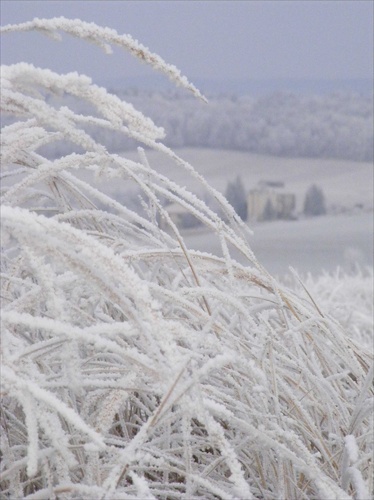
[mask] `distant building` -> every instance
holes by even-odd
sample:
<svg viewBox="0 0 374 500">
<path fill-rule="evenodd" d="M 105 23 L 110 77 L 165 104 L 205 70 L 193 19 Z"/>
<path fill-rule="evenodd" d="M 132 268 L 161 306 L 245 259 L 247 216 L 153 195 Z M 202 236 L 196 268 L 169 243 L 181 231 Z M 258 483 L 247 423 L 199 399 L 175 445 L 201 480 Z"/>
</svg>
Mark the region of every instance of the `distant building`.
<svg viewBox="0 0 374 500">
<path fill-rule="evenodd" d="M 254 220 L 288 219 L 292 218 L 293 210 L 295 209 L 296 199 L 295 195 L 286 191 L 285 188 L 284 183 L 279 181 L 260 181 L 257 187 L 249 192 L 247 200 L 248 214 L 248 218 Z"/>
</svg>

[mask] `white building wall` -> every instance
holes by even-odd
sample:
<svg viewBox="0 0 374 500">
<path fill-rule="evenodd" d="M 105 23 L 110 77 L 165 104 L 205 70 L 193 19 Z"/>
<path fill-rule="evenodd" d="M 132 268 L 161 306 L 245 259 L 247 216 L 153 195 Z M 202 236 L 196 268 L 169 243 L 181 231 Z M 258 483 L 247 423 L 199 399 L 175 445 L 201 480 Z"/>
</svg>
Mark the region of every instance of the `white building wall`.
<svg viewBox="0 0 374 500">
<path fill-rule="evenodd" d="M 248 218 L 254 220 L 259 220 L 262 218 L 264 210 L 268 200 L 270 200 L 275 210 L 280 218 L 286 218 L 291 216 L 294 209 L 296 199 L 294 194 L 290 193 L 283 193 L 279 192 L 275 189 L 255 189 L 250 191 L 247 198 Z"/>
</svg>

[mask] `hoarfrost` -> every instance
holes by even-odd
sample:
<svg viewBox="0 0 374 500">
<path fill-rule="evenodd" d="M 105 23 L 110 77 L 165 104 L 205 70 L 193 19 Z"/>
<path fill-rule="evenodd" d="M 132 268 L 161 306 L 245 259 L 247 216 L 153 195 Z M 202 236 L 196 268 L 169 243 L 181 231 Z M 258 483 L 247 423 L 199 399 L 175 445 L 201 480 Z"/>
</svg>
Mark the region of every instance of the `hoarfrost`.
<svg viewBox="0 0 374 500">
<path fill-rule="evenodd" d="M 368 310 L 370 290 L 363 276 L 343 276 L 355 294 L 336 319 L 336 305 L 342 302 L 341 278 L 299 281 L 293 288 L 277 282 L 257 260 L 247 241 L 248 228 L 221 194 L 211 188 L 198 171 L 158 141 L 164 132 L 131 106 L 94 85 L 89 78 L 75 73 L 61 75 L 23 63 L 2 68 L 4 110 L 15 117 L 15 123 L 2 129 L 2 287 L 1 490 L 4 497 L 45 498 L 276 498 L 363 498 L 372 488 L 373 467 L 372 400 L 373 353 L 370 349 L 372 323 Z M 199 96 L 199 92 L 176 70 L 128 36 L 83 21 L 59 18 L 3 27 L 3 32 L 38 30 L 54 37 L 59 30 L 95 43 L 107 50 L 109 45 L 120 45 Z M 128 136 L 170 158 L 217 200 L 222 217 L 196 195 L 153 169 L 143 148 L 139 149 L 140 162 L 118 156 L 91 135 L 88 124 Z M 165 201 L 178 204 L 212 231 L 222 244 L 223 258 L 188 248 L 177 224 L 165 207 Z M 135 184 L 141 194 L 145 214 L 135 213 L 127 199 L 120 203 L 88 180 L 92 174 L 101 182 L 107 177 L 115 178 L 120 186 Z M 65 107 L 53 107 L 47 96 L 66 92 L 93 105 L 94 112 L 82 116 Z M 53 161 L 42 154 L 42 146 L 62 138 L 84 151 L 62 154 Z M 232 256 L 238 250 L 246 261 L 240 265 Z"/>
</svg>

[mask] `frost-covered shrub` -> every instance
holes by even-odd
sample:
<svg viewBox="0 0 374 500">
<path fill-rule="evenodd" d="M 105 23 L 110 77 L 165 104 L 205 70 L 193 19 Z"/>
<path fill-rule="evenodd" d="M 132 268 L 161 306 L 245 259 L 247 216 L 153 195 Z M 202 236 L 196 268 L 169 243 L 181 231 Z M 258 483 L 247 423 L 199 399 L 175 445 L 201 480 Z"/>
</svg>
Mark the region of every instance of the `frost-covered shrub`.
<svg viewBox="0 0 374 500">
<path fill-rule="evenodd" d="M 2 240 L 1 493 L 3 498 L 49 499 L 202 498 L 261 498 L 368 498 L 373 476 L 372 351 L 325 311 L 324 300 L 314 297 L 302 283 L 296 293 L 279 283 L 257 261 L 246 241 L 246 227 L 229 204 L 188 164 L 160 142 L 162 131 L 135 109 L 78 74 L 61 75 L 23 63 L 2 68 L 2 110 L 16 118 L 13 124 L 2 129 Z M 183 168 L 201 182 L 201 188 L 220 205 L 222 219 L 195 195 L 153 170 L 140 146 L 138 163 L 109 151 L 87 133 L 87 123 L 123 134 L 174 159 L 176 169 Z M 58 29 L 104 46 L 117 44 L 166 74 L 201 98 L 199 92 L 174 68 L 129 37 L 88 23 L 60 18 L 4 27 L 4 32 L 36 29 L 55 37 Z M 177 203 L 211 230 L 221 243 L 224 258 L 188 249 L 161 200 Z M 106 195 L 100 187 L 107 177 L 116 178 L 119 185 L 136 184 L 143 197 L 144 217 Z M 48 95 L 63 92 L 89 102 L 97 110 L 82 116 L 65 107 L 52 107 Z M 50 161 L 41 154 L 41 147 L 62 139 L 81 149 Z M 238 264 L 231 256 L 233 248 L 248 258 L 246 266 Z"/>
</svg>

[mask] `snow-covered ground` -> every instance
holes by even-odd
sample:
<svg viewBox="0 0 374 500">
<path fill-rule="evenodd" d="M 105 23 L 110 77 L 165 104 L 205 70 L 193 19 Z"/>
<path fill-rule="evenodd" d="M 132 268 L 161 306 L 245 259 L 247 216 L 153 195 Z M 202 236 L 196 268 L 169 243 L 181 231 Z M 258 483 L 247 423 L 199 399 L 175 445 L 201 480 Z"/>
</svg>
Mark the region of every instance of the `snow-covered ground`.
<svg viewBox="0 0 374 500">
<path fill-rule="evenodd" d="M 312 184 L 318 184 L 324 191 L 328 208 L 334 205 L 350 208 L 357 204 L 363 204 L 367 207 L 373 207 L 373 164 L 369 162 L 358 162 L 347 160 L 304 158 L 292 158 L 276 157 L 254 154 L 242 151 L 215 150 L 199 148 L 185 148 L 175 151 L 179 156 L 190 163 L 199 173 L 203 175 L 210 185 L 224 193 L 228 182 L 240 175 L 247 191 L 255 187 L 260 180 L 279 180 L 284 182 L 287 189 L 296 194 L 298 210 L 302 207 L 306 190 Z M 196 188 L 197 183 L 185 171 L 180 168 L 170 159 L 155 151 L 149 151 L 147 155 L 151 166 L 156 170 L 190 189 Z M 134 160 L 139 161 L 137 152 L 126 151 L 125 156 Z"/>
<path fill-rule="evenodd" d="M 258 224 L 251 227 L 253 234 L 250 238 L 250 245 L 259 261 L 272 273 L 282 275 L 287 273 L 290 265 L 303 274 L 310 272 L 314 274 L 320 274 L 323 270 L 333 271 L 339 266 L 350 271 L 355 262 L 362 266 L 373 266 L 373 212 L 350 215 L 329 216 L 293 221 L 277 221 Z M 205 231 L 185 231 L 184 236 L 188 247 L 215 254 L 222 255 L 220 243 L 216 237 Z M 233 256 L 241 262 L 245 263 L 240 254 L 233 252 Z"/>
<path fill-rule="evenodd" d="M 364 266 L 373 266 L 373 165 L 369 163 L 339 160 L 317 159 L 294 159 L 265 156 L 235 151 L 222 151 L 190 148 L 177 151 L 178 155 L 192 164 L 198 172 L 202 174 L 211 185 L 224 193 L 228 181 L 240 175 L 247 190 L 256 186 L 257 182 L 263 179 L 284 181 L 287 188 L 297 196 L 297 209 L 301 211 L 306 189 L 313 183 L 319 184 L 325 194 L 327 207 L 331 210 L 333 206 L 347 209 L 347 213 L 293 221 L 277 221 L 258 224 L 248 224 L 254 233 L 250 240 L 250 244 L 258 259 L 270 272 L 282 275 L 287 272 L 290 265 L 302 273 L 310 272 L 317 274 L 323 270 L 332 271 L 338 266 L 349 269 L 355 261 Z M 164 174 L 190 189 L 195 189 L 197 184 L 188 174 L 169 159 L 151 150 L 147 155 L 151 165 Z M 187 245 L 191 248 L 202 250 L 221 255 L 220 242 L 204 230 L 189 231 L 184 233 Z M 357 204 L 362 204 L 367 211 L 354 213 L 352 209 Z M 137 152 L 126 152 L 127 157 L 137 160 Z M 234 253 L 234 257 L 241 261 L 241 256 Z"/>
<path fill-rule="evenodd" d="M 339 265 L 349 270 L 356 261 L 363 266 L 373 266 L 373 167 L 372 163 L 339 160 L 273 157 L 236 151 L 185 148 L 175 151 L 179 156 L 190 163 L 215 188 L 224 193 L 228 182 L 239 174 L 247 191 L 255 186 L 261 180 L 284 180 L 287 189 L 297 195 L 297 211 L 301 211 L 306 190 L 312 183 L 316 183 L 323 189 L 330 214 L 322 217 L 292 221 L 276 221 L 256 224 L 248 222 L 254 233 L 250 240 L 250 244 L 258 259 L 270 272 L 280 275 L 287 273 L 290 265 L 302 273 L 310 272 L 318 275 L 322 270 L 333 271 Z M 169 178 L 203 196 L 201 185 L 170 158 L 155 151 L 148 151 L 147 156 L 151 166 Z M 101 178 L 97 183 L 86 170 L 78 174 L 87 180 L 91 177 L 93 183 L 100 189 L 128 202 L 126 198 L 128 193 L 136 193 L 135 184 L 127 180 Z M 183 231 L 188 247 L 221 255 L 220 242 L 204 229 Z M 138 151 L 125 151 L 124 156 L 135 161 L 139 161 Z M 337 215 L 331 215 L 334 206 L 346 211 Z M 240 255 L 233 253 L 235 258 L 243 262 Z M 363 209 L 353 208 L 359 204 L 363 205 Z"/>
</svg>

